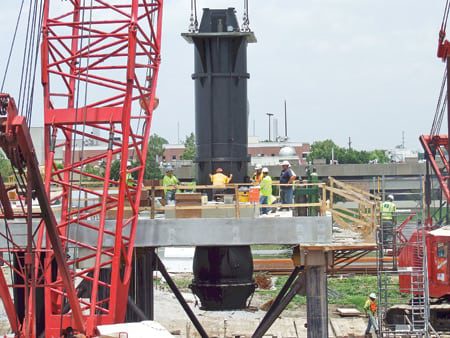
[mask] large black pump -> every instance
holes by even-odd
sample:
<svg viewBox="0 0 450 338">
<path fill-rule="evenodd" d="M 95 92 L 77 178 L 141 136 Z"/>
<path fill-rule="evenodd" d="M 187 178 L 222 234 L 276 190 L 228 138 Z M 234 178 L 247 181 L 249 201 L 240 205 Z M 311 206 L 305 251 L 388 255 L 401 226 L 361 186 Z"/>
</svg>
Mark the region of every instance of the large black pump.
<svg viewBox="0 0 450 338">
<path fill-rule="evenodd" d="M 209 174 L 221 167 L 227 175 L 233 174 L 233 183 L 243 183 L 247 175 L 248 153 L 248 115 L 247 82 L 249 75 L 247 71 L 247 43 L 256 41 L 253 33 L 240 31 L 234 8 L 226 9 L 204 9 L 202 18 L 198 32 L 182 34 L 185 38 L 195 46 L 195 72 L 192 77 L 195 82 L 195 103 L 197 166 L 197 183 L 202 184 L 210 184 Z M 251 251 L 249 246 L 231 246 L 227 247 L 197 247 L 194 258 L 194 278 L 191 288 L 200 300 L 204 310 L 228 310 L 245 308 L 248 297 L 254 292 L 255 286 L 252 276 L 253 266 Z"/>
</svg>

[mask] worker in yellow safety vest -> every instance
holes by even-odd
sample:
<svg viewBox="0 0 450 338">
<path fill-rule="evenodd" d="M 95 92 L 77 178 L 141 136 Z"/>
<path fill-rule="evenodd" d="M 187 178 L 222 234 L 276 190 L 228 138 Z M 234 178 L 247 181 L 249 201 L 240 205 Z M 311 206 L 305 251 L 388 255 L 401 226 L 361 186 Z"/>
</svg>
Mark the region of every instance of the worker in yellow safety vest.
<svg viewBox="0 0 450 338">
<path fill-rule="evenodd" d="M 369 336 L 372 328 L 373 327 L 375 331 L 375 334 L 378 334 L 378 327 L 377 322 L 375 317 L 377 313 L 376 293 L 370 293 L 369 297 L 365 303 L 364 308 L 366 315 L 369 319 L 368 320 L 368 325 L 366 329 L 365 334 L 367 336 Z"/>
<path fill-rule="evenodd" d="M 166 168 L 166 173 L 163 178 L 163 184 L 166 202 L 168 205 L 170 201 L 175 201 L 176 186 L 180 183 L 177 177 L 173 174 L 173 168 L 169 166 L 169 167 Z"/>
<path fill-rule="evenodd" d="M 210 179 L 212 184 L 214 188 L 212 191 L 213 199 L 218 200 L 220 196 L 224 194 L 225 192 L 226 184 L 228 184 L 231 180 L 233 175 L 231 174 L 228 176 L 224 174 L 223 173 L 223 169 L 221 168 L 217 168 L 215 172 L 215 174 L 210 174 Z"/>
<path fill-rule="evenodd" d="M 227 175 L 223 174 L 223 169 L 221 168 L 217 168 L 215 174 L 210 174 L 210 176 L 211 182 L 213 186 L 224 186 L 230 182 L 232 178 L 232 174 L 229 175 L 231 176 L 225 176 Z"/>
<path fill-rule="evenodd" d="M 134 187 L 136 185 L 133 177 L 131 172 L 130 171 L 132 167 L 132 165 L 131 161 L 127 161 L 127 166 L 126 181 L 128 186 L 130 187 Z"/>
<path fill-rule="evenodd" d="M 272 178 L 270 177 L 268 168 L 264 167 L 262 170 L 263 177 L 260 183 L 260 204 L 263 205 L 271 204 L 270 200 L 272 196 Z M 261 209 L 261 214 L 264 215 L 268 214 L 269 210 L 269 208 L 264 207 L 262 208 Z"/>
<path fill-rule="evenodd" d="M 262 180 L 264 176 L 263 177 L 262 166 L 259 164 L 258 163 L 255 167 L 255 172 L 252 178 L 252 182 L 258 185 Z"/>
<path fill-rule="evenodd" d="M 393 245 L 395 238 L 394 231 L 396 223 L 396 206 L 394 203 L 394 196 L 391 194 L 387 196 L 386 201 L 382 203 L 381 208 L 381 227 L 382 241 L 384 245 Z"/>
</svg>

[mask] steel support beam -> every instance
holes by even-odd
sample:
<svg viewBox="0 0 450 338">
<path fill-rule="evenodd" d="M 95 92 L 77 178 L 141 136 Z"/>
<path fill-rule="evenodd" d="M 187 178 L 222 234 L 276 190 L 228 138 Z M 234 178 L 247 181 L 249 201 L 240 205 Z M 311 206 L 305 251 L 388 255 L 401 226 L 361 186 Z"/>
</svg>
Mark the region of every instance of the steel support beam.
<svg viewBox="0 0 450 338">
<path fill-rule="evenodd" d="M 307 306 L 307 338 L 317 338 L 328 337 L 328 312 L 327 289 L 327 279 L 326 268 L 325 264 L 320 266 L 308 266 L 305 270 Z"/>
</svg>

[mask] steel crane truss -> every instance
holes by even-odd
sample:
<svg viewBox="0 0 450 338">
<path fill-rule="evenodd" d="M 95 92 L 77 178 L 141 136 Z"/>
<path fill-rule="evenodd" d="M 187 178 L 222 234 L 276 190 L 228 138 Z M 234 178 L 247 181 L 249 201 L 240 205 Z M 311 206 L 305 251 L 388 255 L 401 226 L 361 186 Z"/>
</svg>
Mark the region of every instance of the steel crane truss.
<svg viewBox="0 0 450 338">
<path fill-rule="evenodd" d="M 9 267 L 10 276 L 4 276 L 4 269 L 0 270 L 0 297 L 2 301 L 13 332 L 18 336 L 36 337 L 37 308 L 37 295 L 36 290 L 45 286 L 43 271 L 52 270 L 52 264 L 46 266 L 41 258 L 44 251 L 42 243 L 45 226 L 48 250 L 53 249 L 53 257 L 59 271 L 60 281 L 64 286 L 76 325 L 82 325 L 81 309 L 77 298 L 69 269 L 65 261 L 65 256 L 57 228 L 57 223 L 48 200 L 26 120 L 23 116 L 19 116 L 14 100 L 7 94 L 0 94 L 0 147 L 10 161 L 18 183 L 7 188 L 0 173 L 0 193 L 1 217 L 4 221 L 0 228 L 0 235 L 2 246 L 0 260 L 5 267 Z M 20 198 L 17 206 L 13 207 L 9 197 L 11 191 L 17 193 Z M 8 281 L 13 279 L 14 301 L 10 295 Z M 33 211 L 33 200 L 38 200 L 40 211 Z"/>
<path fill-rule="evenodd" d="M 72 0 L 66 2 L 47 0 L 44 5 L 42 51 L 42 82 L 44 90 L 46 166 L 45 179 L 48 195 L 52 189 L 51 202 L 61 205 L 61 213 L 57 217 L 57 226 L 63 247 L 68 257 L 66 262 L 78 287 L 78 296 L 85 325 L 76 321 L 74 309 L 66 306 L 68 292 L 63 286 L 60 273 L 55 280 L 48 269 L 44 274 L 49 287 L 45 288 L 46 336 L 58 336 L 63 328 L 71 326 L 90 335 L 94 334 L 96 325 L 121 322 L 125 317 L 133 247 L 153 109 L 155 108 L 155 93 L 160 57 L 162 10 L 163 0 Z M 85 227 L 97 235 L 97 246 L 92 246 L 79 240 L 76 235 L 79 227 Z M 83 157 L 84 146 L 97 143 L 102 150 L 94 156 Z M 118 180 L 111 177 L 111 164 L 115 158 L 120 159 L 120 176 Z M 87 170 L 88 164 L 104 166 L 104 173 L 100 174 Z M 106 231 L 105 226 L 106 217 L 115 219 L 115 229 Z M 106 237 L 112 238 L 115 247 L 104 248 L 103 243 Z M 55 162 L 55 154 L 61 150 L 64 158 L 61 164 Z M 80 205 L 80 197 L 90 197 L 90 203 Z M 53 255 L 48 253 L 45 259 L 47 265 L 51 263 Z M 127 164 L 128 160 L 133 162 L 132 168 Z M 113 195 L 109 192 L 113 189 L 117 192 Z"/>
<path fill-rule="evenodd" d="M 420 135 L 420 141 L 425 152 L 427 161 L 428 161 L 432 167 L 447 202 L 450 203 L 450 191 L 449 187 L 450 181 L 449 182 L 450 174 L 450 166 L 447 155 L 447 149 L 449 144 L 448 135 Z"/>
</svg>

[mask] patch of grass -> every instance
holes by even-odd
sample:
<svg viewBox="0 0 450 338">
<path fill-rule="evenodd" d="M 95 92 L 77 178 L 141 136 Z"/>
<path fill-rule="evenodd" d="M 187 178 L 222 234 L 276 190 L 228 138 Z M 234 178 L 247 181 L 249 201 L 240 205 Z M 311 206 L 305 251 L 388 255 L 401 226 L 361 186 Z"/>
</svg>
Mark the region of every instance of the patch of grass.
<svg viewBox="0 0 450 338">
<path fill-rule="evenodd" d="M 372 292 L 377 293 L 377 277 L 364 275 L 358 276 L 337 278 L 333 277 L 328 278 L 328 302 L 335 305 L 349 307 L 356 307 L 358 310 L 363 311 L 363 307 L 368 295 Z M 265 296 L 273 298 L 276 296 L 286 281 L 288 277 L 279 277 L 275 284 L 276 290 L 258 290 L 257 292 Z M 389 298 L 397 300 L 401 302 L 408 299 L 408 295 L 400 293 L 398 289 L 398 280 L 391 280 L 392 289 L 389 292 Z M 306 297 L 304 296 L 296 295 L 288 308 L 292 309 L 302 305 L 306 304 Z"/>
</svg>

